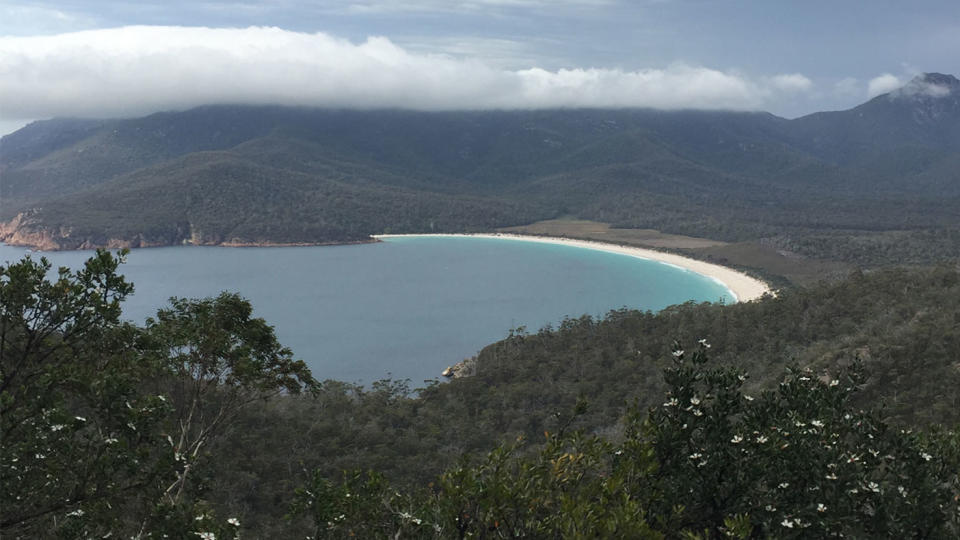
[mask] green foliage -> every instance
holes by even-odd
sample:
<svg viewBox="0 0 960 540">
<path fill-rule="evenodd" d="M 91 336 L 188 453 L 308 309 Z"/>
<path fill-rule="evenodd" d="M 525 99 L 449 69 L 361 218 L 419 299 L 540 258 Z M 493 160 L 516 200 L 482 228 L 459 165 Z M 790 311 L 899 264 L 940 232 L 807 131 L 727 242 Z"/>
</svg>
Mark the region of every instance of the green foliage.
<svg viewBox="0 0 960 540">
<path fill-rule="evenodd" d="M 142 392 L 141 380 L 153 374 L 156 367 L 137 353 L 138 331 L 119 321 L 119 303 L 133 288 L 115 273 L 121 259 L 100 251 L 74 274 L 61 267 L 55 282 L 46 280 L 50 265 L 44 258 L 39 263 L 28 258 L 16 264 L 0 267 L 0 367 L 0 414 L 3 444 L 0 453 L 0 507 L 4 508 L 0 530 L 12 536 L 27 536 L 62 528 L 68 536 L 107 533 L 115 522 L 125 520 L 125 511 L 141 512 L 143 499 L 129 497 L 130 493 L 150 493 L 152 484 L 170 462 L 161 438 L 163 421 L 170 408 L 163 397 Z"/>
<path fill-rule="evenodd" d="M 960 278 L 954 267 L 856 274 L 844 283 L 790 291 L 757 303 L 729 306 L 683 305 L 656 314 L 618 311 L 601 321 L 584 316 L 532 334 L 520 328 L 478 355 L 478 376 L 412 390 L 409 382 L 379 381 L 368 388 L 332 381 L 317 384 L 244 300 L 230 293 L 203 300 L 175 299 L 142 329 L 119 321 L 121 300 L 133 289 L 116 273 L 119 259 L 100 251 L 82 270 L 48 279 L 49 263 L 27 260 L 0 268 L 2 378 L 0 468 L 3 537 L 194 536 L 204 532 L 228 539 L 243 533 L 263 536 L 485 538 L 508 536 L 674 538 L 854 536 L 952 538 L 960 532 L 960 437 L 956 429 L 902 430 L 904 421 L 938 420 L 954 426 L 956 326 Z M 667 335 L 712 335 L 691 352 L 665 341 Z M 663 350 L 673 350 L 662 378 L 655 375 Z M 290 520 L 280 520 L 293 501 Z"/>
<path fill-rule="evenodd" d="M 79 271 L 60 268 L 55 281 L 48 280 L 49 262 L 29 259 L 0 268 L 0 428 L 0 505 L 3 509 L 0 530 L 5 537 L 85 537 L 121 533 L 138 536 L 167 535 L 181 537 L 195 530 L 229 538 L 240 532 L 237 524 L 215 519 L 203 500 L 205 457 L 201 450 L 221 436 L 224 428 L 247 403 L 284 392 L 293 393 L 315 384 L 306 367 L 278 344 L 272 330 L 262 319 L 252 318 L 250 304 L 235 295 L 194 301 L 174 299 L 172 308 L 161 311 L 145 330 L 120 321 L 120 302 L 134 289 L 116 272 L 122 258 L 101 250 Z"/>
<path fill-rule="evenodd" d="M 850 404 L 851 393 L 864 380 L 857 363 L 834 379 L 805 370 L 789 369 L 776 390 L 752 397 L 739 391 L 746 375 L 732 368 L 707 368 L 706 342 L 691 355 L 676 347 L 673 353 L 677 364 L 665 372 L 669 387 L 668 400 L 650 413 L 645 429 L 659 461 L 656 486 L 662 513 L 682 501 L 684 511 L 681 526 L 685 529 L 710 531 L 710 537 L 722 537 L 732 516 L 750 516 L 752 535 L 782 537 L 950 537 L 957 532 L 955 491 L 948 486 L 956 480 L 957 470 L 944 469 L 943 457 L 914 434 L 893 429 L 873 413 L 854 409 Z"/>
<path fill-rule="evenodd" d="M 446 471 L 431 492 L 394 493 L 380 475 L 355 473 L 334 485 L 317 472 L 310 486 L 299 490 L 295 511 L 311 513 L 318 536 L 414 537 L 653 538 L 816 538 L 827 537 L 952 538 L 960 532 L 960 509 L 955 431 L 927 438 L 891 428 L 873 413 L 851 408 L 850 398 L 864 378 L 857 363 L 833 380 L 803 370 L 789 369 L 777 388 L 752 397 L 740 390 L 747 376 L 734 368 L 708 366 L 708 343 L 703 339 L 692 354 L 674 345 L 674 365 L 663 372 L 669 388 L 665 402 L 645 414 L 636 408 L 627 416 L 625 437 L 619 444 L 584 434 L 549 436 L 541 447 L 522 449 L 520 443 L 498 447 L 474 464 L 466 459 Z"/>
</svg>

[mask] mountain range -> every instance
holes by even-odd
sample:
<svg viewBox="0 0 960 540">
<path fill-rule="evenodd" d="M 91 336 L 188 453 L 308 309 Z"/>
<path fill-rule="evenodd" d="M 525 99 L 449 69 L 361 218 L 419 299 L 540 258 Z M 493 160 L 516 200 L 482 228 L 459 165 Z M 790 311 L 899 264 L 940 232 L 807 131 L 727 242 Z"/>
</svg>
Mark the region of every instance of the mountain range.
<svg viewBox="0 0 960 540">
<path fill-rule="evenodd" d="M 808 256 L 875 260 L 894 242 L 912 241 L 912 256 L 925 262 L 960 251 L 960 82 L 952 75 L 926 73 L 901 88 L 845 111 L 822 112 L 790 120 L 765 113 L 618 109 L 428 112 L 397 110 L 336 110 L 270 106 L 217 105 L 122 120 L 58 119 L 36 122 L 0 139 L 0 241 L 48 249 L 193 244 L 263 245 L 361 242 L 378 233 L 454 232 L 481 231 L 563 217 L 590 219 L 628 228 L 647 228 L 730 241 L 759 241 Z"/>
</svg>

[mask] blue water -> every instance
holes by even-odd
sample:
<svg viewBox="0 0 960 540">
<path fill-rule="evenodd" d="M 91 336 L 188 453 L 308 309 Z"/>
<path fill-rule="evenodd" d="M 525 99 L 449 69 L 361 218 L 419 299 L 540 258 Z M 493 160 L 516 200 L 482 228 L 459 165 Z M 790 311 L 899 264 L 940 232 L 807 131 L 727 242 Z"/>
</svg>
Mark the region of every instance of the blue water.
<svg viewBox="0 0 960 540">
<path fill-rule="evenodd" d="M 655 262 L 588 249 L 504 239 L 457 237 L 411 237 L 390 239 L 381 243 L 349 246 L 272 248 L 174 247 L 133 250 L 120 270 L 137 288 L 124 307 L 125 318 L 141 323 L 171 296 L 190 297 L 216 296 L 221 291 L 237 291 L 252 302 L 256 314 L 275 326 L 280 341 L 309 364 L 316 378 L 368 383 L 390 376 L 410 379 L 415 385 L 438 376 L 445 367 L 477 353 L 482 347 L 506 336 L 511 328 L 524 326 L 531 331 L 583 314 L 598 315 L 623 307 L 654 310 L 689 300 L 729 302 L 732 296 L 725 287 L 704 276 Z M 76 251 L 42 253 L 56 266 L 79 267 L 91 252 Z M 17 261 L 28 251 L 24 249 L 0 244 L 0 261 Z"/>
</svg>

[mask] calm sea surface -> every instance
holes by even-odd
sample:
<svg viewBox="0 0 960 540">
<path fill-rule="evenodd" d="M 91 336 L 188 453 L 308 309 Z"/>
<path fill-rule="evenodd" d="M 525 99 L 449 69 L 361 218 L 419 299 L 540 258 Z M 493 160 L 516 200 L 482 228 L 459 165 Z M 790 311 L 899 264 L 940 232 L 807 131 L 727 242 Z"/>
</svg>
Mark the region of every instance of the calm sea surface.
<svg viewBox="0 0 960 540">
<path fill-rule="evenodd" d="M 730 301 L 731 295 L 725 287 L 700 275 L 656 262 L 580 248 L 501 239 L 458 237 L 393 238 L 381 243 L 351 246 L 272 248 L 176 247 L 133 250 L 120 270 L 137 288 L 125 304 L 125 318 L 141 323 L 171 296 L 192 297 L 214 296 L 222 291 L 237 291 L 252 302 L 256 314 L 275 326 L 280 341 L 309 364 L 316 378 L 368 383 L 386 377 L 409 378 L 416 387 L 425 379 L 438 378 L 444 367 L 477 353 L 481 347 L 505 337 L 510 329 L 525 325 L 531 331 L 583 314 L 598 315 L 623 307 L 655 310 L 684 301 Z M 78 267 L 92 252 L 43 252 L 55 266 Z M 18 261 L 28 250 L 0 244 L 0 261 Z"/>
</svg>

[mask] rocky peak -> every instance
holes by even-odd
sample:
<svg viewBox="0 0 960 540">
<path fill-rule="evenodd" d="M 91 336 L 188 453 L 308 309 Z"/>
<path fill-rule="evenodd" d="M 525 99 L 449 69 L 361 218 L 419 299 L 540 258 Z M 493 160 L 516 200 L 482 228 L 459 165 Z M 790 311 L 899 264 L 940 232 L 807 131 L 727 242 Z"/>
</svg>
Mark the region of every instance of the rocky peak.
<svg viewBox="0 0 960 540">
<path fill-rule="evenodd" d="M 891 98 L 942 98 L 947 96 L 960 94 L 960 81 L 954 75 L 935 73 L 925 73 L 916 77 L 903 87 L 895 91 L 890 94 Z"/>
</svg>

